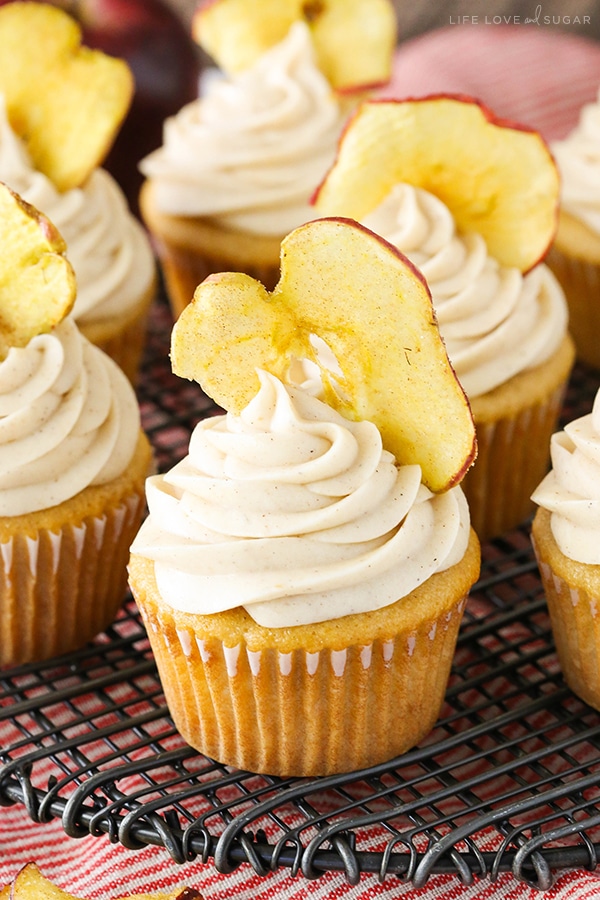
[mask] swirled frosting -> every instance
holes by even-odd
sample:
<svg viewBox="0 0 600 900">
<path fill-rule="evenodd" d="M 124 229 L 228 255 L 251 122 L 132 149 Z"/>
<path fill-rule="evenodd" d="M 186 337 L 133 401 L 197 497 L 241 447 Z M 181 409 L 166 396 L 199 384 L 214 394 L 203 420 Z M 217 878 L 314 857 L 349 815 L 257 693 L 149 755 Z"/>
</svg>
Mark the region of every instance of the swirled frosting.
<svg viewBox="0 0 600 900">
<path fill-rule="evenodd" d="M 564 210 L 585 223 L 594 231 L 600 234 L 600 90 L 596 102 L 583 105 L 578 123 L 566 138 L 552 143 L 551 148 L 561 175 L 561 204 Z"/>
<path fill-rule="evenodd" d="M 484 238 L 476 233 L 461 234 L 457 232 L 452 214 L 440 199 L 426 191 L 406 184 L 396 186 L 378 207 L 362 220 L 364 224 L 396 246 L 422 271 L 430 288 L 441 334 L 454 369 L 468 396 L 472 398 L 486 393 L 520 372 L 533 367 L 548 359 L 560 345 L 567 330 L 568 312 L 562 289 L 548 268 L 541 263 L 524 276 L 518 269 L 503 267 L 489 255 Z"/>
<path fill-rule="evenodd" d="M 14 134 L 7 120 L 4 101 L 0 94 L 0 179 L 48 217 L 59 230 L 67 245 L 67 256 L 76 274 L 78 291 L 73 313 L 78 324 L 94 322 L 122 315 L 127 309 L 132 308 L 149 288 L 154 278 L 155 265 L 151 246 L 141 225 L 130 212 L 122 191 L 109 173 L 102 169 L 95 170 L 83 186 L 60 193 L 49 178 L 34 168 L 23 142 Z"/>
<path fill-rule="evenodd" d="M 36 336 L 23 348 L 12 348 L 0 365 L 0 516 L 16 516 L 49 508 L 73 497 L 88 486 L 107 483 L 122 474 L 133 456 L 140 430 L 140 414 L 134 392 L 126 377 L 112 360 L 82 336 L 72 318 L 68 316 L 53 332 Z"/>
<path fill-rule="evenodd" d="M 162 213 L 186 216 L 211 216 L 224 226 L 266 235 L 283 235 L 315 216 L 309 198 L 334 159 L 343 121 L 342 111 L 328 82 L 316 66 L 309 29 L 303 22 L 293 24 L 285 39 L 262 55 L 254 66 L 231 78 L 213 80 L 204 94 L 165 122 L 163 146 L 142 161 L 139 168 L 155 185 L 157 206 Z"/>
<path fill-rule="evenodd" d="M 581 563 L 600 565 L 600 391 L 594 401 L 592 412 L 566 425 L 564 431 L 555 433 L 551 439 L 551 452 L 552 468 L 532 495 L 533 502 L 551 512 L 550 526 L 559 549 L 566 557 Z"/>
<path fill-rule="evenodd" d="M 177 609 L 207 615 L 242 605 L 263 627 L 280 627 L 314 623 L 383 607 L 403 597 L 431 575 L 461 560 L 469 539 L 469 512 L 460 486 L 435 497 L 422 483 L 419 465 L 397 466 L 393 456 L 383 448 L 380 433 L 372 422 L 349 422 L 320 400 L 299 388 L 286 386 L 273 376 L 261 371 L 259 392 L 238 417 L 229 414 L 200 421 L 192 434 L 188 456 L 165 475 L 153 476 L 146 485 L 150 514 L 132 546 L 133 553 L 154 559 L 157 587 L 164 601 Z"/>
</svg>

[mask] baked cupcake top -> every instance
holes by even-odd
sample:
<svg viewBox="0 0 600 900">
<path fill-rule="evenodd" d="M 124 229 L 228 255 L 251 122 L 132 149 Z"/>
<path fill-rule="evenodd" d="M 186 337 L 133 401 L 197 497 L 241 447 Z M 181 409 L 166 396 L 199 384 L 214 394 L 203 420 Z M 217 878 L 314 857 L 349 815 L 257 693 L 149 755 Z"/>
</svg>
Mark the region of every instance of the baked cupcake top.
<svg viewBox="0 0 600 900">
<path fill-rule="evenodd" d="M 441 333 L 458 376 L 470 397 L 480 396 L 551 357 L 566 336 L 568 318 L 566 300 L 557 280 L 540 261 L 550 245 L 556 226 L 558 199 L 558 173 L 545 143 L 535 132 L 499 120 L 478 102 L 464 97 L 443 95 L 403 101 L 368 101 L 361 105 L 344 130 L 336 160 L 314 196 L 316 211 L 324 215 L 352 215 L 396 246 L 423 272 L 430 287 Z"/>
<path fill-rule="evenodd" d="M 64 254 L 65 243 L 51 222 L 4 185 L 0 183 L 0 351 L 0 516 L 19 516 L 51 507 L 71 498 L 90 485 L 107 483 L 124 471 L 133 456 L 140 429 L 139 409 L 131 384 L 115 363 L 80 334 L 70 313 L 76 292 L 74 273 Z"/>
<path fill-rule="evenodd" d="M 153 282 L 155 269 L 152 251 L 143 229 L 129 211 L 120 188 L 108 173 L 100 168 L 128 110 L 134 89 L 132 73 L 125 62 L 81 45 L 81 28 L 71 16 L 52 5 L 29 1 L 4 4 L 0 9 L 0 179 L 49 217 L 62 232 L 78 282 L 78 294 L 73 313 L 78 321 L 86 324 L 121 315 L 140 301 Z"/>
<path fill-rule="evenodd" d="M 539 264 L 525 275 L 517 268 L 503 266 L 489 254 L 484 238 L 476 232 L 458 233 L 451 211 L 438 197 L 420 188 L 404 183 L 394 187 L 378 207 L 362 219 L 363 223 L 395 245 L 422 271 L 430 288 L 439 326 L 454 368 L 469 397 L 477 397 L 506 382 L 515 375 L 544 362 L 556 352 L 567 331 L 568 312 L 563 291 L 547 266 Z"/>
<path fill-rule="evenodd" d="M 152 558 L 159 591 L 165 602 L 185 611 L 210 614 L 242 605 L 259 624 L 272 628 L 308 624 L 384 607 L 405 596 L 425 580 L 461 560 L 469 541 L 469 512 L 459 481 L 475 457 L 475 436 L 469 405 L 450 365 L 433 314 L 430 295 L 422 276 L 391 246 L 353 221 L 322 219 L 298 228 L 283 241 L 281 280 L 271 295 L 254 279 L 239 273 L 221 273 L 205 279 L 174 327 L 171 354 L 174 372 L 198 380 L 229 413 L 199 423 L 192 434 L 188 456 L 169 473 L 148 479 L 149 515 L 132 547 L 132 553 Z M 295 360 L 308 356 L 321 373 L 327 403 L 294 382 Z M 314 335 L 324 340 L 339 365 L 335 372 L 311 350 Z"/>
<path fill-rule="evenodd" d="M 585 104 L 581 110 L 578 123 L 566 138 L 552 143 L 551 147 L 561 174 L 561 201 L 563 210 L 583 222 L 596 233 L 600 233 L 600 91 L 597 99 L 594 103 Z"/>
<path fill-rule="evenodd" d="M 162 213 L 187 216 L 209 216 L 226 226 L 260 234 L 282 235 L 315 215 L 308 200 L 334 158 L 336 145 L 344 122 L 342 108 L 329 83 L 317 67 L 309 30 L 303 22 L 296 22 L 282 41 L 267 51 L 249 68 L 228 78 L 216 77 L 208 85 L 204 95 L 165 122 L 163 146 L 140 162 L 140 170 L 153 181 L 157 206 Z"/>
<path fill-rule="evenodd" d="M 551 512 L 550 523 L 552 534 L 563 555 L 577 562 L 600 566 L 600 391 L 594 401 L 592 412 L 567 424 L 563 430 L 553 435 L 551 439 L 551 452 L 552 468 L 531 497 L 538 506 Z"/>
</svg>

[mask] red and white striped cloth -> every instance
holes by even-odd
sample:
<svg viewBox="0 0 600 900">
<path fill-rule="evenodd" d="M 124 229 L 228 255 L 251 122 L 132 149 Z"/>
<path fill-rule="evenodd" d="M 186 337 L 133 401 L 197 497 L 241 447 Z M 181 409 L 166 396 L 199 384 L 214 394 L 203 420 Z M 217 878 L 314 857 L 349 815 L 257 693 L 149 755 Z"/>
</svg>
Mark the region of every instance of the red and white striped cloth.
<svg viewBox="0 0 600 900">
<path fill-rule="evenodd" d="M 347 885 L 342 874 L 329 873 L 313 882 L 281 870 L 263 879 L 247 864 L 228 875 L 217 874 L 211 862 L 174 863 L 165 849 L 153 847 L 132 851 L 103 837 L 68 838 L 57 819 L 41 826 L 31 821 L 22 805 L 0 809 L 0 885 L 9 882 L 23 864 L 34 860 L 45 875 L 66 891 L 88 900 L 109 900 L 132 892 L 169 890 L 183 883 L 198 888 L 207 900 L 288 898 L 292 900 L 370 900 L 374 898 L 409 898 L 413 900 L 537 900 L 595 900 L 600 897 L 600 874 L 573 870 L 560 875 L 554 887 L 543 895 L 505 873 L 497 881 L 481 880 L 469 887 L 462 885 L 456 876 L 433 876 L 424 888 L 415 889 L 390 876 L 382 885 L 374 875 L 363 876 L 358 886 Z M 600 45 L 591 40 L 543 26 L 450 25 L 403 44 L 398 51 L 392 85 L 383 93 L 403 97 L 440 92 L 459 92 L 479 97 L 499 115 L 538 128 L 549 139 L 563 136 L 576 123 L 581 105 L 595 99 L 600 81 Z"/>
</svg>

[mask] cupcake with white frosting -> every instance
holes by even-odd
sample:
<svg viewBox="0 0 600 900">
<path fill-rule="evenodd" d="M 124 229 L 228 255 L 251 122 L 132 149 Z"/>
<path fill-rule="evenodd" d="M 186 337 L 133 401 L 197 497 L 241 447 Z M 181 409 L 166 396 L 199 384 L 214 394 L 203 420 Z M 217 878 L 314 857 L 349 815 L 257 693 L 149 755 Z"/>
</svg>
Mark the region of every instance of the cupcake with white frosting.
<svg viewBox="0 0 600 900">
<path fill-rule="evenodd" d="M 481 540 L 491 539 L 524 523 L 535 512 L 530 495 L 547 470 L 549 441 L 556 425 L 574 359 L 574 343 L 568 332 L 568 308 L 561 286 L 543 261 L 555 234 L 559 196 L 559 174 L 546 142 L 534 130 L 499 119 L 477 99 L 443 94 L 410 99 L 363 102 L 346 127 L 335 162 L 314 196 L 316 210 L 323 216 L 351 216 L 397 247 L 423 273 L 431 291 L 436 318 L 451 362 L 471 404 L 478 439 L 478 458 L 462 483 L 470 506 L 472 523 Z"/>
<path fill-rule="evenodd" d="M 0 365 L 0 454 L 2 461 L 0 480 L 0 619 L 2 623 L 0 665 L 15 665 L 72 651 L 104 629 L 113 619 L 125 597 L 128 548 L 144 513 L 144 481 L 150 468 L 150 446 L 140 427 L 139 409 L 131 385 L 115 362 L 82 336 L 70 315 L 53 332 L 36 336 L 23 348 L 12 348 Z"/>
<path fill-rule="evenodd" d="M 469 524 L 469 509 L 460 485 L 436 496 L 423 485 L 420 465 L 398 465 L 371 421 L 352 422 L 303 389 L 290 387 L 263 371 L 259 393 L 239 416 L 228 414 L 200 422 L 192 434 L 188 456 L 166 474 L 149 478 L 147 495 L 150 513 L 131 547 L 130 582 L 148 630 L 171 712 L 185 740 L 211 757 L 254 771 L 300 775 L 323 774 L 366 766 L 406 751 L 430 730 L 439 714 L 467 594 L 479 571 L 479 544 Z"/>
<path fill-rule="evenodd" d="M 553 435 L 551 445 L 552 468 L 533 494 L 533 499 L 539 507 L 533 522 L 532 539 L 547 600 L 558 657 L 565 679 L 574 692 L 593 707 L 600 708 L 600 391 L 596 396 L 591 413 L 567 424 L 564 430 Z"/>
<path fill-rule="evenodd" d="M 568 331 L 568 311 L 563 290 L 549 268 L 541 262 L 525 275 L 517 268 L 503 266 L 489 253 L 484 238 L 476 232 L 460 233 L 448 207 L 435 195 L 408 184 L 396 185 L 383 202 L 363 219 L 363 223 L 397 247 L 422 271 L 430 288 L 438 322 L 453 367 L 468 396 L 476 425 L 479 449 L 477 463 L 467 474 L 463 486 L 469 501 L 473 525 L 482 541 L 519 525 L 534 511 L 529 495 L 547 469 L 549 439 L 556 425 L 573 360 L 573 347 Z"/>
<path fill-rule="evenodd" d="M 4 184 L 0 183 L 0 478 L 0 666 L 28 663 L 75 650 L 112 622 L 125 597 L 127 551 L 144 513 L 144 482 L 151 468 L 151 450 L 140 423 L 140 413 L 133 387 L 118 364 L 81 334 L 71 313 L 76 296 L 76 277 L 65 255 L 65 242 L 51 221 Z"/>
<path fill-rule="evenodd" d="M 154 238 L 175 317 L 191 300 L 196 287 L 211 271 L 245 271 L 272 289 L 279 277 L 279 247 L 284 234 L 315 216 L 309 198 L 333 160 L 345 117 L 342 104 L 317 66 L 309 28 L 302 22 L 295 22 L 285 39 L 261 55 L 253 65 L 234 76 L 215 76 L 201 96 L 165 122 L 163 145 L 139 164 L 146 178 L 140 197 L 141 215 Z"/>
<path fill-rule="evenodd" d="M 600 95 L 596 102 L 587 104 L 582 108 L 578 124 L 567 137 L 552 144 L 552 150 L 561 174 L 561 202 L 558 228 L 554 244 L 547 258 L 548 263 L 555 273 L 564 289 L 569 306 L 570 328 L 575 341 L 578 360 L 594 368 L 600 370 L 600 304 L 598 300 L 600 285 Z"/>
<path fill-rule="evenodd" d="M 108 172 L 98 166 L 81 186 L 59 191 L 51 179 L 33 165 L 26 146 L 9 124 L 0 94 L 0 179 L 35 207 L 45 213 L 61 232 L 68 246 L 68 257 L 76 273 L 78 292 L 73 314 L 79 328 L 87 338 L 106 352 L 120 365 L 132 382 L 136 380 L 145 343 L 148 312 L 156 293 L 156 269 L 153 252 L 145 230 L 129 209 L 123 192 Z"/>
</svg>

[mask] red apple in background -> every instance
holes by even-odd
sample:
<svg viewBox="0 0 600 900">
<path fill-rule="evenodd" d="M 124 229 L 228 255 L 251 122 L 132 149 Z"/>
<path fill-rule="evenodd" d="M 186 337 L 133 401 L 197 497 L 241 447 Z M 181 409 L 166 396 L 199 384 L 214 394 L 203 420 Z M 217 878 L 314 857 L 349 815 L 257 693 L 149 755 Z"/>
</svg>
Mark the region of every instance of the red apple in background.
<svg viewBox="0 0 600 900">
<path fill-rule="evenodd" d="M 122 187 L 134 212 L 138 213 L 137 199 L 142 180 L 138 167 L 139 160 L 161 144 L 163 121 L 197 96 L 201 61 L 200 52 L 183 22 L 165 0 L 47 0 L 53 5 L 61 7 L 81 24 L 84 44 L 125 60 L 133 72 L 136 88 L 131 108 L 104 164 Z M 0 0 L 1 6 L 10 0 Z"/>
</svg>

